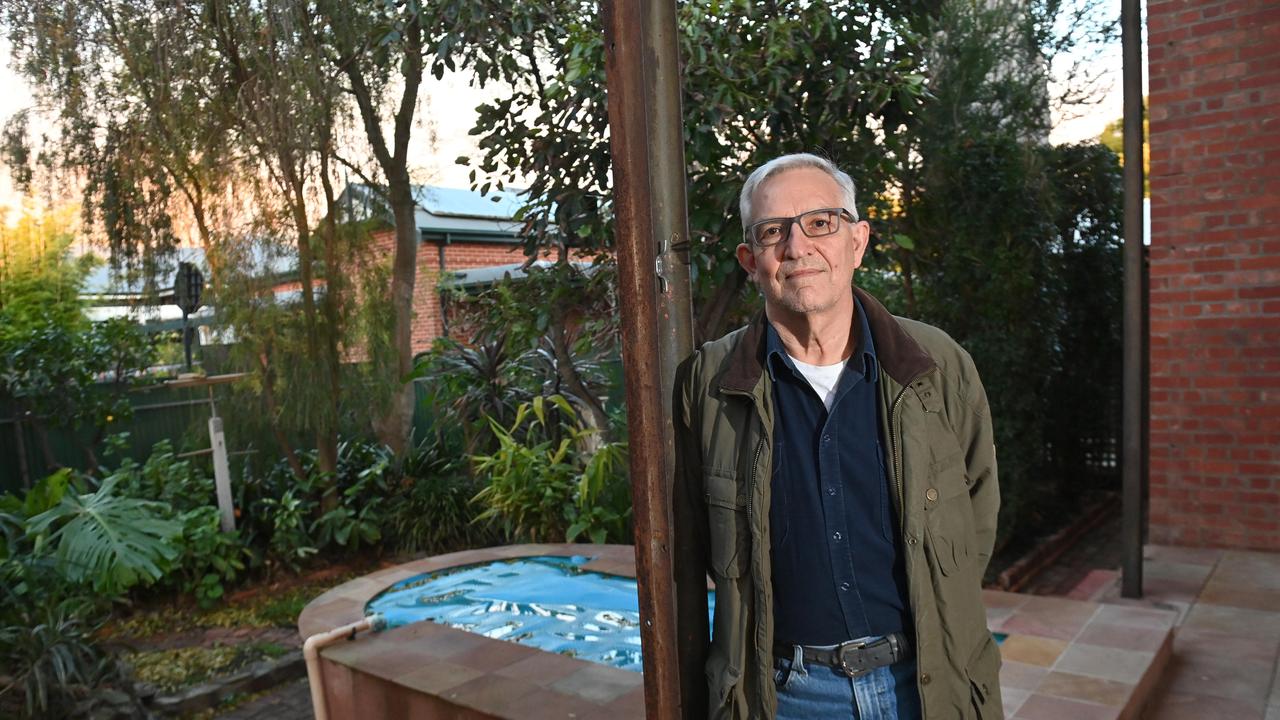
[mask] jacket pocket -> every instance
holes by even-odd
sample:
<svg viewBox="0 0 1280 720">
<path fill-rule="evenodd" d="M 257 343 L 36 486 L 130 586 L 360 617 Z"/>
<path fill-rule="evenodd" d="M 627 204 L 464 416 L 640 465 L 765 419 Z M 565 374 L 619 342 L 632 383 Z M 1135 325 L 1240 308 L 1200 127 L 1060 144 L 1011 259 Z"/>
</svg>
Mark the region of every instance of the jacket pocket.
<svg viewBox="0 0 1280 720">
<path fill-rule="evenodd" d="M 704 484 L 706 495 L 711 551 L 711 567 L 716 575 L 727 578 L 739 577 L 745 560 L 747 543 L 746 497 L 740 494 L 735 472 L 715 469 L 704 469 Z"/>
<path fill-rule="evenodd" d="M 938 569 L 945 575 L 949 576 L 968 566 L 974 533 L 973 509 L 969 494 L 969 484 L 965 475 L 962 454 L 958 453 L 933 464 L 930 471 L 930 486 L 926 492 L 926 510 L 927 514 L 926 531 L 928 538 L 927 547 Z"/>
<path fill-rule="evenodd" d="M 976 717 L 980 720 L 1003 720 L 1003 713 L 999 682 L 999 673 L 1002 661 L 998 646 L 988 632 L 985 642 L 980 645 L 978 650 L 966 665 L 966 673 L 970 686 L 972 704 Z"/>
</svg>

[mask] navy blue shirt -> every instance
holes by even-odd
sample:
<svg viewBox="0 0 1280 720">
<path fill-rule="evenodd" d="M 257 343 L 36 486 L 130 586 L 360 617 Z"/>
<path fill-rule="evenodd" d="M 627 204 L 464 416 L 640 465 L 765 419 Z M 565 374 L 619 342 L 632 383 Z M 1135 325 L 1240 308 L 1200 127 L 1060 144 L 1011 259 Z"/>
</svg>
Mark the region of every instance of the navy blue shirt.
<svg viewBox="0 0 1280 720">
<path fill-rule="evenodd" d="M 830 411 L 787 354 L 773 325 L 767 326 L 766 365 L 772 379 L 775 410 L 770 516 L 775 639 L 786 644 L 828 645 L 863 637 L 903 631 L 909 625 L 905 570 L 898 546 L 897 520 L 885 470 L 885 455 L 879 432 L 877 392 L 878 370 L 874 344 L 861 304 L 855 300 L 857 344 L 837 384 L 836 395 Z"/>
</svg>

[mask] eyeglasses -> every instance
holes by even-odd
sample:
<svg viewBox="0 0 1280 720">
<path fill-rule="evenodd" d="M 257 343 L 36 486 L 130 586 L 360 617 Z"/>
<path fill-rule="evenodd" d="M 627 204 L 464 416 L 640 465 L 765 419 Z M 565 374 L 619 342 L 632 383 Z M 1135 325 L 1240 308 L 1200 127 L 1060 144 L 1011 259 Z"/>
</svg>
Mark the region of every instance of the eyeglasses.
<svg viewBox="0 0 1280 720">
<path fill-rule="evenodd" d="M 750 242 L 758 248 L 767 248 L 772 247 L 788 237 L 793 224 L 797 224 L 805 235 L 812 238 L 832 235 L 839 231 L 842 218 L 855 223 L 856 219 L 848 210 L 841 208 L 824 208 L 809 211 L 793 217 L 768 218 L 754 223 L 747 228 L 746 235 Z"/>
</svg>

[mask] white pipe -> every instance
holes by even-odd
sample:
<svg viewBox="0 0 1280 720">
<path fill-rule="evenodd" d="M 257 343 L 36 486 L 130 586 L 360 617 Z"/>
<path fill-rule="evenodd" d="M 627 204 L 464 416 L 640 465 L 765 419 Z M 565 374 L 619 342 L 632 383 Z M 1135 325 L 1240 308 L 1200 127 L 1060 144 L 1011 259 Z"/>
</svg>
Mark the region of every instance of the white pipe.
<svg viewBox="0 0 1280 720">
<path fill-rule="evenodd" d="M 308 637 L 304 644 L 303 649 L 307 670 L 314 713 L 316 720 L 328 720 L 327 705 L 320 663 L 320 650 L 343 639 L 353 640 L 357 633 L 367 630 L 379 631 L 386 627 L 386 620 L 380 614 L 373 614 L 359 621 Z"/>
</svg>

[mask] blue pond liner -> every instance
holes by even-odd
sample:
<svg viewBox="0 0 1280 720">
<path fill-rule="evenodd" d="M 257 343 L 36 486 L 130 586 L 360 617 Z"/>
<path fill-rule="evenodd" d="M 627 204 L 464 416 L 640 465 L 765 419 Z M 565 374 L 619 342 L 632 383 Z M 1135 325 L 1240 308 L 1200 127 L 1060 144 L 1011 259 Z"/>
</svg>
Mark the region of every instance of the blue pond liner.
<svg viewBox="0 0 1280 720">
<path fill-rule="evenodd" d="M 365 610 L 382 614 L 391 628 L 421 621 L 435 622 L 496 639 L 512 641 L 632 671 L 642 671 L 637 585 L 635 579 L 583 570 L 587 557 L 538 556 L 482 563 L 421 575 L 397 583 L 370 600 Z M 714 594 L 708 593 L 709 612 L 713 612 Z"/>
</svg>

